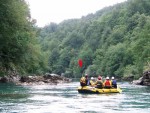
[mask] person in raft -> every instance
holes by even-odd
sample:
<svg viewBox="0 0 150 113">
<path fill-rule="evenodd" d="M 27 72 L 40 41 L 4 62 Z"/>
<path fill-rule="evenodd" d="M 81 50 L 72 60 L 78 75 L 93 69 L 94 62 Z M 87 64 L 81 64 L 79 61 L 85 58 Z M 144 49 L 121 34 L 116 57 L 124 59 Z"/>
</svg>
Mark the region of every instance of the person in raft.
<svg viewBox="0 0 150 113">
<path fill-rule="evenodd" d="M 81 77 L 80 81 L 80 85 L 83 86 L 88 86 L 89 85 L 88 74 L 85 74 L 85 76 Z"/>
<path fill-rule="evenodd" d="M 89 85 L 93 87 L 95 87 L 95 84 L 94 79 L 95 78 L 91 77 Z"/>
<path fill-rule="evenodd" d="M 104 88 L 110 89 L 112 86 L 112 84 L 110 80 L 109 81 L 109 77 L 106 77 L 106 79 L 103 84 L 104 86 Z"/>
<path fill-rule="evenodd" d="M 112 88 L 117 88 L 117 82 L 114 77 L 111 78 Z"/>
<path fill-rule="evenodd" d="M 97 80 L 95 84 L 96 86 L 96 88 L 101 89 L 104 87 L 103 84 L 102 77 L 99 75 Z"/>
</svg>

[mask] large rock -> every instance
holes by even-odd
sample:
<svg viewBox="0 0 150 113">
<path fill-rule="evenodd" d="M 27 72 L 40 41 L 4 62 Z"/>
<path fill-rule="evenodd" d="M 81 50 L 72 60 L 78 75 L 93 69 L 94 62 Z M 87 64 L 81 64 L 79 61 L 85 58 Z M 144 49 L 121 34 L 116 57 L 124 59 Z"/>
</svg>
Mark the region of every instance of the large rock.
<svg viewBox="0 0 150 113">
<path fill-rule="evenodd" d="M 6 83 L 10 82 L 15 83 L 19 81 L 20 79 L 21 78 L 17 75 L 15 76 L 13 75 L 8 75 L 10 76 L 5 76 L 0 78 L 0 82 L 2 83 Z"/>
<path fill-rule="evenodd" d="M 131 83 L 138 85 L 143 85 L 143 77 L 141 77 L 137 80 L 135 80 Z"/>
<path fill-rule="evenodd" d="M 25 76 L 21 77 L 19 85 L 20 84 L 26 84 L 33 85 L 31 84 L 35 85 L 34 84 L 40 85 L 38 84 L 51 84 L 66 83 L 71 82 L 71 79 L 55 74 L 51 74 L 47 73 L 43 76 Z"/>
<path fill-rule="evenodd" d="M 150 71 L 147 71 L 143 73 L 142 77 L 137 80 L 135 80 L 134 79 L 133 84 L 140 85 L 150 86 Z"/>
<path fill-rule="evenodd" d="M 0 78 L 0 82 L 5 83 L 12 82 L 17 84 L 28 85 L 34 85 L 47 84 L 51 84 L 66 83 L 71 82 L 71 79 L 55 74 L 50 74 L 48 73 L 43 76 L 34 76 L 36 75 L 32 76 L 21 76 L 23 77 L 17 76 L 5 76 Z"/>
<path fill-rule="evenodd" d="M 3 77 L 1 77 L 0 80 L 1 83 L 6 83 L 10 80 L 5 76 Z"/>
</svg>

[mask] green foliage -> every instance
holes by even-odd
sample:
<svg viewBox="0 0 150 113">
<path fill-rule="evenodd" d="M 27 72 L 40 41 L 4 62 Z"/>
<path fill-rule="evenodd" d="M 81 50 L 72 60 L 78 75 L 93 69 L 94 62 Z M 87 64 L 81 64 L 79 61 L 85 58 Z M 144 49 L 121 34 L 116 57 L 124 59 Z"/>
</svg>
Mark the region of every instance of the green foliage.
<svg viewBox="0 0 150 113">
<path fill-rule="evenodd" d="M 29 30 L 26 30 L 30 27 L 26 18 L 27 18 L 29 14 L 27 6 L 24 2 L 14 0 L 10 1 L 6 0 L 7 1 L 2 0 L 0 4 L 0 11 L 1 9 L 0 16 L 0 35 L 0 56 L 1 56 L 0 59 L 2 65 L 0 66 L 4 67 L 9 68 L 9 64 L 10 62 L 17 63 L 22 59 L 22 55 L 26 50 L 28 46 L 27 43 L 29 39 L 28 38 L 30 35 Z M 20 10 L 17 9 L 19 8 Z"/>
<path fill-rule="evenodd" d="M 150 1 L 148 0 L 140 1 L 142 0 L 128 0 L 127 2 L 115 5 L 116 6 L 108 7 L 96 12 L 95 14 L 90 14 L 77 20 L 78 19 L 67 20 L 57 25 L 53 23 L 48 26 L 44 27 L 41 31 L 40 39 L 42 39 L 40 43 L 42 44 L 42 50 L 49 53 L 49 68 L 51 72 L 64 73 L 68 76 L 73 77 L 81 77 L 82 74 L 87 73 L 92 76 L 97 76 L 95 75 L 101 74 L 105 76 L 107 75 L 111 75 L 119 77 L 132 75 L 139 76 L 145 69 L 149 69 L 150 61 L 150 39 L 149 35 L 150 31 L 149 32 L 150 22 Z M 83 59 L 83 66 L 81 69 L 78 65 L 78 59 Z"/>
<path fill-rule="evenodd" d="M 36 36 L 36 28 L 34 28 L 33 22 L 31 18 L 30 17 L 30 13 L 28 7 L 28 6 L 24 0 L 1 0 L 0 3 L 0 68 L 2 72 L 0 72 L 1 73 L 7 73 L 8 69 L 9 71 L 13 71 L 15 70 L 19 72 L 26 73 L 35 73 L 42 67 L 46 68 L 46 65 L 42 57 L 44 57 L 41 52 L 40 46 L 37 41 Z"/>
<path fill-rule="evenodd" d="M 82 45 L 84 41 L 83 36 L 83 35 L 78 33 L 72 32 L 68 35 L 69 36 L 65 38 L 63 46 L 64 45 L 65 46 L 69 46 L 71 48 L 80 48 Z"/>
<path fill-rule="evenodd" d="M 124 76 L 135 75 L 137 78 L 145 70 L 149 70 L 150 68 L 150 1 L 148 0 L 140 1 L 142 0 L 128 0 L 127 2 L 121 3 L 111 7 L 108 7 L 96 12 L 95 14 L 90 14 L 80 19 L 73 19 L 64 21 L 59 24 L 51 23 L 43 28 L 38 28 L 34 25 L 35 21 L 31 19 L 28 7 L 24 0 L 1 0 L 0 3 L 0 75 L 6 74 L 8 70 L 16 70 L 23 73 L 43 73 L 47 71 L 59 74 L 64 73 L 68 77 L 81 77 L 85 72 L 92 76 L 96 76 L 102 74 L 103 76 L 112 75 L 120 78 Z M 78 63 L 78 59 L 83 59 L 83 66 L 79 67 Z"/>
</svg>

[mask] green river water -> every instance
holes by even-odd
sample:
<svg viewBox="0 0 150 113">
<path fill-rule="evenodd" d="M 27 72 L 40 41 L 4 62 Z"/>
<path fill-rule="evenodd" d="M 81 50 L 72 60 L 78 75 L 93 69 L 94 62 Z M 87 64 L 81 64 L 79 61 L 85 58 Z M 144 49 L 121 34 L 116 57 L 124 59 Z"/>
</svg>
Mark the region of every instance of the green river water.
<svg viewBox="0 0 150 113">
<path fill-rule="evenodd" d="M 119 85 L 123 91 L 121 94 L 79 94 L 77 90 L 78 85 L 79 87 L 79 82 L 71 82 L 73 83 L 54 85 L 47 85 L 25 86 L 19 86 L 11 84 L 0 84 L 0 113 L 150 113 L 150 87 L 133 85 L 128 83 L 129 82 L 120 82 Z"/>
</svg>

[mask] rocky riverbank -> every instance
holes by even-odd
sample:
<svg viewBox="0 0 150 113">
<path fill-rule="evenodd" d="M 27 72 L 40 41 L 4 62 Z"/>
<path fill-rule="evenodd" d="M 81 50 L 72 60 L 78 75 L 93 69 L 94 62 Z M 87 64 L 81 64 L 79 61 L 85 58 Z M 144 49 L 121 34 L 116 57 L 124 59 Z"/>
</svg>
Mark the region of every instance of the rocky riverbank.
<svg viewBox="0 0 150 113">
<path fill-rule="evenodd" d="M 54 84 L 56 85 L 60 83 L 67 83 L 71 82 L 71 79 L 55 74 L 46 73 L 45 75 L 37 76 L 21 76 L 21 77 L 17 75 L 13 76 L 15 75 L 8 76 L 0 77 L 0 83 L 14 83 L 18 85 L 37 85 L 50 84 Z"/>
<path fill-rule="evenodd" d="M 132 83 L 137 85 L 141 85 L 150 86 L 150 71 L 147 71 L 143 73 L 142 78 L 141 76 L 138 80 L 134 80 Z"/>
</svg>

